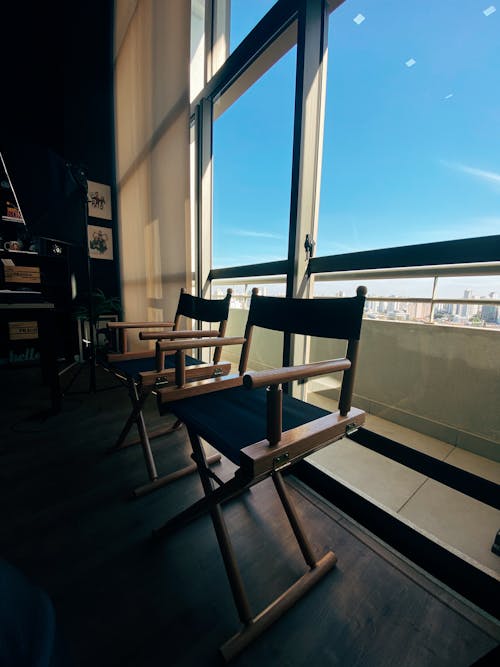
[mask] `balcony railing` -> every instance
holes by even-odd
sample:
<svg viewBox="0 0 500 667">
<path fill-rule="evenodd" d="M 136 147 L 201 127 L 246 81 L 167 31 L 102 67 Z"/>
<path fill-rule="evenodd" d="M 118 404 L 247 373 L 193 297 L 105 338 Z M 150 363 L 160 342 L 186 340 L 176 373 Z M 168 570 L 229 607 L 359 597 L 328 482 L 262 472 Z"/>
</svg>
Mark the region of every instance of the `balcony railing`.
<svg viewBox="0 0 500 667">
<path fill-rule="evenodd" d="M 372 414 L 495 460 L 500 460 L 500 415 L 495 406 L 498 400 L 498 378 L 500 374 L 500 356 L 498 350 L 500 299 L 495 293 L 487 298 L 445 296 L 443 292 L 447 278 L 485 278 L 488 286 L 497 284 L 500 273 L 500 263 L 423 267 L 400 270 L 392 269 L 315 274 L 315 296 L 347 296 L 354 294 L 356 285 L 366 284 L 369 290 L 360 351 L 359 371 L 355 388 L 357 404 Z M 258 277 L 219 280 L 213 283 L 213 295 L 233 285 L 232 312 L 229 323 L 230 335 L 239 335 L 244 328 L 252 288 L 258 286 L 261 293 L 281 295 L 285 293 L 285 276 L 262 276 Z M 272 333 L 267 332 L 253 340 L 250 365 L 257 369 L 280 365 L 282 341 Z M 370 294 L 370 284 L 378 280 L 396 282 L 411 279 L 426 279 L 426 296 L 403 296 Z M 313 341 L 310 350 L 311 360 L 339 356 L 331 342 Z M 336 387 L 333 379 L 322 384 L 308 383 L 310 401 L 318 391 L 324 399 L 336 400 Z M 449 320 L 441 316 L 444 308 L 450 309 Z M 421 308 L 420 316 L 412 315 L 411 308 Z M 490 322 L 480 317 L 489 313 Z M 488 294 L 496 289 L 488 287 Z"/>
<path fill-rule="evenodd" d="M 453 326 L 480 326 L 500 331 L 500 296 L 491 283 L 488 295 L 474 296 L 470 294 L 461 298 L 441 295 L 440 291 L 441 283 L 447 278 L 492 276 L 500 286 L 500 263 L 459 265 L 376 270 L 315 274 L 315 296 L 348 296 L 354 294 L 356 286 L 364 281 L 368 287 L 367 304 L 365 316 L 370 319 L 380 319 L 443 324 Z M 214 294 L 221 293 L 229 285 L 233 286 L 233 308 L 248 309 L 252 287 L 259 287 L 262 293 L 284 296 L 285 292 L 285 276 L 260 276 L 258 277 L 230 278 L 214 281 L 213 286 Z M 401 281 L 429 279 L 428 288 L 429 295 L 413 296 L 391 293 L 386 294 L 370 292 L 370 283 L 374 281 Z M 335 289 L 339 282 L 343 285 L 343 289 Z M 397 285 L 392 291 L 396 291 Z"/>
</svg>

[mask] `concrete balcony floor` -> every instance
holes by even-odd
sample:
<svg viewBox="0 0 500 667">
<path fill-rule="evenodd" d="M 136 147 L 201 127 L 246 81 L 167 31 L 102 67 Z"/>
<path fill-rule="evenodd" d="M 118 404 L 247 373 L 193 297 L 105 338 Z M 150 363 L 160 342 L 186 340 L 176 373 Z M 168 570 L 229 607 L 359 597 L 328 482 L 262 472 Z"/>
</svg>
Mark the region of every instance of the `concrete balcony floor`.
<svg viewBox="0 0 500 667">
<path fill-rule="evenodd" d="M 398 516 L 402 520 L 414 526 L 442 545 L 470 561 L 500 580 L 500 557 L 491 552 L 491 546 L 500 526 L 500 513 L 495 509 L 360 445 L 346 438 L 314 454 L 308 459 L 329 475 Z M 372 415 L 368 415 L 366 425 L 370 430 L 460 468 L 500 484 L 500 464 L 429 436 L 417 432 Z M 336 409 L 334 402 L 317 393 L 310 392 L 308 401 L 330 410 Z"/>
</svg>

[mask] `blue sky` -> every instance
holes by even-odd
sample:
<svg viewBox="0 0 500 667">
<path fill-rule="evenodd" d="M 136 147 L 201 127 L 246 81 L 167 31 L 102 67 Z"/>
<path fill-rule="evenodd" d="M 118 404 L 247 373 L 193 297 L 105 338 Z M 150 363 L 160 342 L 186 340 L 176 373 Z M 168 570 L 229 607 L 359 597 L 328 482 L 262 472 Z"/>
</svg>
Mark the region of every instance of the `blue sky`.
<svg viewBox="0 0 500 667">
<path fill-rule="evenodd" d="M 500 233 L 500 87 L 497 80 L 500 69 L 500 8 L 487 0 L 347 0 L 329 19 L 329 51 L 323 169 L 317 253 L 323 255 Z M 296 50 L 292 50 L 214 123 L 214 266 L 229 266 L 285 258 L 287 252 Z M 244 2 L 232 0 L 233 48 L 272 3 L 268 1 Z"/>
</svg>

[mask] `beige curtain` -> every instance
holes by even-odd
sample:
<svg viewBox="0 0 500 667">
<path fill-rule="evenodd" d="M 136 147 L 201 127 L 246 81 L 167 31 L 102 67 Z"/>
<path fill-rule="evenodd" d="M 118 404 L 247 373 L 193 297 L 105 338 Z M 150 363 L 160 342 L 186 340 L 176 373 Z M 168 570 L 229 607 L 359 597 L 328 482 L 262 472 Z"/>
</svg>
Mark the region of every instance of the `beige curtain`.
<svg viewBox="0 0 500 667">
<path fill-rule="evenodd" d="M 115 114 L 121 274 L 125 316 L 129 320 L 169 320 L 173 318 L 181 287 L 190 287 L 192 274 L 189 205 L 189 71 L 190 49 L 190 3 L 183 0 L 116 0 L 115 39 Z"/>
</svg>

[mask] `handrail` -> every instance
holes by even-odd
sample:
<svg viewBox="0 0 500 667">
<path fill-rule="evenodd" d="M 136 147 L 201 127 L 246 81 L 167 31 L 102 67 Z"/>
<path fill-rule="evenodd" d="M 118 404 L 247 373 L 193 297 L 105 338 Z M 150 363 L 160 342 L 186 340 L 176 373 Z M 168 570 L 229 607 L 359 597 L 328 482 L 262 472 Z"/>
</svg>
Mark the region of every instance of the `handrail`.
<svg viewBox="0 0 500 667">
<path fill-rule="evenodd" d="M 315 275 L 321 273 L 361 271 L 384 268 L 397 270 L 407 267 L 411 270 L 415 267 L 422 267 L 424 270 L 430 266 L 438 266 L 442 265 L 455 266 L 463 264 L 496 263 L 500 254 L 500 234 L 486 237 L 478 237 L 405 246 L 361 251 L 337 255 L 315 257 L 310 259 L 308 265 L 308 273 Z"/>
<path fill-rule="evenodd" d="M 223 285 L 246 285 L 275 284 L 285 284 L 286 280 L 286 274 L 279 274 L 277 275 L 267 275 L 253 276 L 247 275 L 243 277 L 228 278 L 212 278 L 211 280 L 212 284 Z"/>
<path fill-rule="evenodd" d="M 500 262 L 485 262 L 483 263 L 455 264 L 456 265 L 438 265 L 420 266 L 397 268 L 390 268 L 344 271 L 313 273 L 315 281 L 328 281 L 338 279 L 346 280 L 369 279 L 428 277 L 441 277 L 445 276 L 454 277 L 472 275 L 476 276 L 483 275 L 500 275 Z"/>
</svg>

